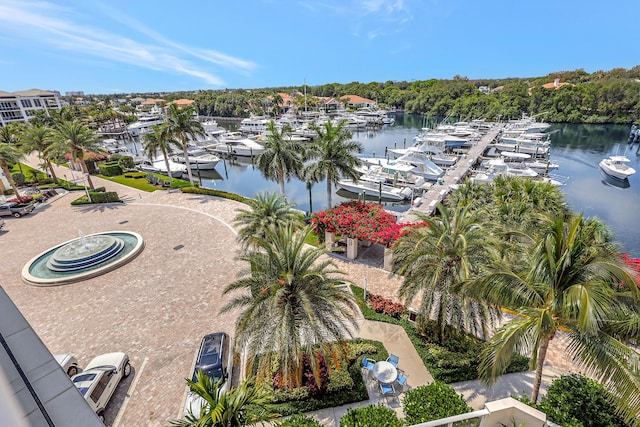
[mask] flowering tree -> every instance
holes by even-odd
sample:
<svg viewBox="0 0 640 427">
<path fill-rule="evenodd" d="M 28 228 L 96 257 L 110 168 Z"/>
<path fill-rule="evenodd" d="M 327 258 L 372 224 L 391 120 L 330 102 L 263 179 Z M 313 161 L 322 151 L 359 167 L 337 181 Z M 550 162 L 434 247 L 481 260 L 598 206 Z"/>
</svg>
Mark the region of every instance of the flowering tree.
<svg viewBox="0 0 640 427">
<path fill-rule="evenodd" d="M 628 253 L 622 253 L 622 259 L 626 266 L 632 270 L 632 275 L 635 279 L 636 284 L 640 287 L 640 258 L 631 258 Z"/>
<path fill-rule="evenodd" d="M 369 241 L 387 246 L 391 246 L 395 240 L 408 232 L 407 227 L 414 226 L 424 226 L 424 223 L 413 224 L 409 223 L 397 223 L 395 217 L 384 209 L 381 205 L 373 203 L 366 203 L 358 201 L 349 201 L 317 214 L 312 219 L 313 228 L 319 236 L 323 236 L 325 231 L 339 234 L 346 237 Z"/>
</svg>

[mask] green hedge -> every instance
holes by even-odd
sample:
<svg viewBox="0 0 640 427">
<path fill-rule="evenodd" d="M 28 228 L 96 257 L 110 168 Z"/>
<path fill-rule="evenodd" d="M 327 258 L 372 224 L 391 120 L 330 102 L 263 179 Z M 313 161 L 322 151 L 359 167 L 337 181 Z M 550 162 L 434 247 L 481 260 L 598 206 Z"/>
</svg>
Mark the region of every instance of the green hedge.
<svg viewBox="0 0 640 427">
<path fill-rule="evenodd" d="M 102 174 L 103 175 L 112 177 L 113 176 L 122 175 L 123 172 L 122 169 L 117 162 L 108 162 L 104 163 L 100 163 L 98 166 L 101 175 Z"/>
<path fill-rule="evenodd" d="M 281 427 L 322 427 L 322 424 L 312 417 L 307 415 L 301 414 L 296 414 L 287 419 L 283 421 L 278 421 L 278 426 Z"/>
<path fill-rule="evenodd" d="M 77 199 L 71 202 L 72 206 L 89 204 L 104 203 L 121 202 L 116 192 L 88 192 L 91 198 L 91 202 L 88 201 L 86 194 Z"/>
<path fill-rule="evenodd" d="M 441 382 L 436 381 L 428 385 L 417 387 L 406 392 L 402 403 L 406 424 L 411 425 L 471 412 L 472 408 L 467 405 L 463 396 L 456 393 L 453 388 Z"/>
<path fill-rule="evenodd" d="M 404 426 L 404 423 L 398 419 L 396 413 L 391 409 L 380 403 L 380 404 L 348 409 L 347 413 L 340 418 L 340 427 L 400 427 Z"/>
<path fill-rule="evenodd" d="M 237 201 L 243 203 L 248 204 L 250 199 L 236 194 L 223 191 L 190 186 L 181 188 L 182 193 L 202 194 L 219 197 Z"/>
</svg>

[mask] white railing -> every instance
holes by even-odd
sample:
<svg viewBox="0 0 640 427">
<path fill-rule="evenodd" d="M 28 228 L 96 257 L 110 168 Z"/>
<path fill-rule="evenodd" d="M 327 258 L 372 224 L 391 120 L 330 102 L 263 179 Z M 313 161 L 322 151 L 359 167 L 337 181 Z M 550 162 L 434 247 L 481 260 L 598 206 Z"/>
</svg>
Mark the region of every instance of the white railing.
<svg viewBox="0 0 640 427">
<path fill-rule="evenodd" d="M 455 423 L 475 418 L 479 418 L 476 425 L 480 425 L 481 419 L 486 415 L 490 413 L 487 409 L 482 409 L 476 411 L 440 419 L 423 423 L 417 424 L 410 427 L 435 427 L 442 426 L 453 427 Z"/>
</svg>

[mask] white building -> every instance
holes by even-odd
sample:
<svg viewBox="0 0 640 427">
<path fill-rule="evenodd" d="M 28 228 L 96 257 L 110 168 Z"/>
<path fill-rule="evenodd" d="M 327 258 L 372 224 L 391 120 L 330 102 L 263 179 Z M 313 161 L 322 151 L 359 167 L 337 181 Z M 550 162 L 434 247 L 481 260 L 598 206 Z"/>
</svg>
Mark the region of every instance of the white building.
<svg viewBox="0 0 640 427">
<path fill-rule="evenodd" d="M 56 91 L 47 91 L 36 89 L 31 90 L 11 92 L 0 91 L 0 127 L 15 122 L 27 122 L 38 110 L 61 109 L 60 93 Z"/>
</svg>

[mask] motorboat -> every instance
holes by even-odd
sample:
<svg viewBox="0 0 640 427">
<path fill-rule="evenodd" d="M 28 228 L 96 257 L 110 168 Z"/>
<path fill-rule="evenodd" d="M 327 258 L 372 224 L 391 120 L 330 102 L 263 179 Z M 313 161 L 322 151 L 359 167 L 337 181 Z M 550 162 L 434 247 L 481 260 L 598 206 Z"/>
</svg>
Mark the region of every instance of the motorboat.
<svg viewBox="0 0 640 427">
<path fill-rule="evenodd" d="M 535 178 L 540 175 L 532 169 L 528 167 L 522 162 L 505 162 L 504 158 L 490 159 L 486 163 L 487 168 L 496 172 L 500 174 L 511 176 L 517 176 L 529 178 Z"/>
<path fill-rule="evenodd" d="M 160 173 L 166 175 L 170 175 L 174 178 L 178 178 L 187 172 L 186 164 L 178 163 L 170 159 L 168 161 L 169 167 L 169 171 L 167 171 L 167 166 L 164 159 L 158 159 L 154 160 L 144 160 L 137 165 L 138 169 L 145 172 L 156 173 Z"/>
<path fill-rule="evenodd" d="M 248 118 L 242 119 L 241 123 L 238 129 L 241 132 L 247 134 L 260 134 L 266 131 L 269 123 L 272 119 L 266 116 L 258 116 L 252 115 Z"/>
<path fill-rule="evenodd" d="M 361 179 L 373 180 L 376 181 L 381 180 L 386 184 L 402 186 L 409 186 L 418 188 L 425 184 L 425 179 L 421 176 L 417 175 L 413 173 L 414 166 L 407 163 L 385 162 L 385 164 L 380 164 L 376 163 L 380 158 L 362 158 L 363 165 L 355 168 L 364 175 Z"/>
<path fill-rule="evenodd" d="M 527 167 L 532 169 L 538 173 L 545 173 L 549 171 L 554 170 L 559 168 L 559 164 L 553 163 L 548 157 L 546 160 L 538 159 L 533 159 L 530 155 L 525 153 L 504 151 L 500 153 L 506 164 L 514 164 L 519 163 L 523 164 Z"/>
<path fill-rule="evenodd" d="M 137 121 L 131 124 L 127 127 L 129 134 L 134 137 L 139 137 L 144 134 L 149 132 L 151 127 L 157 124 L 161 124 L 165 122 L 165 117 L 158 115 L 151 115 L 149 116 L 143 116 L 139 117 Z"/>
<path fill-rule="evenodd" d="M 208 150 L 213 152 L 231 156 L 238 156 L 251 157 L 256 156 L 265 151 L 264 146 L 249 138 L 243 137 L 241 133 L 237 132 L 230 132 L 221 136 L 219 144 L 212 148 L 208 148 Z"/>
<path fill-rule="evenodd" d="M 433 162 L 426 153 L 419 151 L 409 151 L 397 159 L 387 162 L 393 164 L 408 164 L 413 166 L 412 173 L 421 176 L 426 180 L 431 181 L 435 181 L 444 175 L 444 170 Z"/>
<path fill-rule="evenodd" d="M 629 179 L 628 177 L 636 173 L 635 169 L 627 165 L 630 161 L 626 156 L 621 156 L 617 155 L 615 156 L 611 156 L 600 161 L 599 166 L 608 176 L 621 180 Z"/>
<path fill-rule="evenodd" d="M 410 198 L 414 192 L 410 187 L 400 188 L 395 187 L 383 183 L 382 180 L 372 180 L 372 178 L 365 175 L 360 180 L 356 181 L 348 179 L 338 181 L 337 185 L 339 188 L 352 193 L 359 194 L 363 193 L 368 196 L 375 197 L 381 197 L 382 199 L 394 201 L 401 201 Z"/>
<path fill-rule="evenodd" d="M 451 167 L 457 162 L 458 156 L 447 154 L 438 146 L 428 144 L 423 142 L 411 147 L 404 149 L 389 149 L 389 152 L 401 156 L 413 152 L 424 152 L 432 162 L 441 167 Z"/>
<path fill-rule="evenodd" d="M 188 150 L 188 158 L 189 168 L 193 170 L 210 170 L 215 169 L 215 166 L 219 163 L 220 159 L 217 155 L 211 154 L 203 149 L 197 150 Z M 183 154 L 177 154 L 172 156 L 172 160 L 177 163 L 187 164 Z"/>
</svg>

